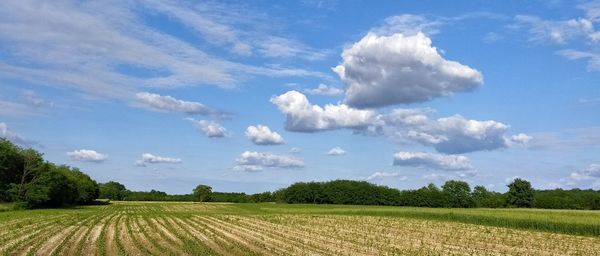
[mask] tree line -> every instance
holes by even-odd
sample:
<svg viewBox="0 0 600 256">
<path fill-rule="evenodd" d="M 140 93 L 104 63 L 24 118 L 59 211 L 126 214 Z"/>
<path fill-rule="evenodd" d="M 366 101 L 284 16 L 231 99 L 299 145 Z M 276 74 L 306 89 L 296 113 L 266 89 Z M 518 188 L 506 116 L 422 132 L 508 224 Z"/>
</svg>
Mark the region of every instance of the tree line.
<svg viewBox="0 0 600 256">
<path fill-rule="evenodd" d="M 233 192 L 213 192 L 211 187 L 206 185 L 198 185 L 190 194 L 172 195 L 168 194 L 165 192 L 155 190 L 147 191 L 129 191 L 123 184 L 113 181 L 99 184 L 99 198 L 112 200 L 127 201 L 177 201 L 200 202 L 218 202 L 247 203 L 276 202 L 271 192 L 266 192 L 254 194 L 239 193 Z"/>
<path fill-rule="evenodd" d="M 252 194 L 225 192 L 213 192 L 211 186 L 199 185 L 189 194 L 171 195 L 158 190 L 144 191 L 130 191 L 122 184 L 113 181 L 99 184 L 77 168 L 64 165 L 58 165 L 44 160 L 42 154 L 33 149 L 24 149 L 15 145 L 8 140 L 0 138 L 0 202 L 16 202 L 16 206 L 28 208 L 51 207 L 94 203 L 97 198 L 116 200 L 143 201 L 186 201 L 251 203 L 264 202 L 326 204 L 380 205 L 426 207 L 460 207 L 464 208 L 479 207 L 493 208 L 508 207 L 561 209 L 600 209 L 600 191 L 592 190 L 571 189 L 535 190 L 527 180 L 516 179 L 508 185 L 509 190 L 505 193 L 490 191 L 482 186 L 476 186 L 472 189 L 466 181 L 449 180 L 439 188 L 433 184 L 412 190 L 401 190 L 373 184 L 365 181 L 339 180 L 324 182 L 298 182 L 277 191 Z"/>
<path fill-rule="evenodd" d="M 24 149 L 17 146 L 5 139 L 0 138 L 0 202 L 15 202 L 18 207 L 30 208 L 45 207 L 52 207 L 92 203 L 99 195 L 99 187 L 97 183 L 86 174 L 75 168 L 64 165 L 58 165 L 44 160 L 42 154 L 33 149 Z"/>
<path fill-rule="evenodd" d="M 484 186 L 475 186 L 472 190 L 468 183 L 464 181 L 448 180 L 439 188 L 433 183 L 415 190 L 401 190 L 372 184 L 364 181 L 342 180 L 323 182 L 297 182 L 286 188 L 273 193 L 273 198 L 280 202 L 291 203 L 330 204 L 381 205 L 423 207 L 474 208 L 474 207 L 493 208 L 535 208 L 558 209 L 577 209 L 600 210 L 600 191 L 590 189 L 586 190 L 577 189 L 567 190 L 560 189 L 546 190 L 537 190 L 533 189 L 530 182 L 522 179 L 516 179 L 508 185 L 508 190 L 505 194 L 487 190 Z"/>
<path fill-rule="evenodd" d="M 481 208 L 502 208 L 506 207 L 523 208 L 572 209 L 583 209 L 600 210 L 600 191 L 575 189 L 569 190 L 556 189 L 552 190 L 535 190 L 527 180 L 516 179 L 508 185 L 509 189 L 505 194 L 487 190 L 484 186 L 475 186 L 472 190 L 468 182 L 451 180 L 446 182 L 439 188 L 433 183 L 415 190 L 400 190 L 383 186 L 379 186 L 365 181 L 339 180 L 324 182 L 298 182 L 277 191 L 251 194 L 228 192 L 213 192 L 211 186 L 199 185 L 189 194 L 181 195 L 170 195 L 164 192 L 153 190 L 146 192 L 127 190 L 124 185 L 116 182 L 111 182 L 100 184 L 100 198 L 115 200 L 136 201 L 175 201 L 248 203 L 273 202 L 295 204 L 338 204 L 371 205 L 406 206 L 416 207 Z"/>
</svg>

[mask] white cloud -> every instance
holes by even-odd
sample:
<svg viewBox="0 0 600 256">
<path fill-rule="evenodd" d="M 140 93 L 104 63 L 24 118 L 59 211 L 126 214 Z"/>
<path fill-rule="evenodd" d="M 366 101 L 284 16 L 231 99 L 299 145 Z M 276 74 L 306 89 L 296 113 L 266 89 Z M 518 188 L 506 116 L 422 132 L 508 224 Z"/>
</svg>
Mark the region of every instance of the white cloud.
<svg viewBox="0 0 600 256">
<path fill-rule="evenodd" d="M 52 1 L 41 4 L 36 1 L 22 0 L 24 1 L 1 1 L 0 6 L 0 44 L 8 50 L 0 63 L 0 77 L 23 80 L 37 84 L 65 88 L 72 88 L 89 95 L 122 99 L 127 99 L 141 88 L 149 86 L 167 87 L 209 85 L 224 87 L 233 87 L 248 76 L 308 76 L 329 77 L 323 73 L 295 68 L 256 66 L 231 61 L 210 54 L 198 48 L 198 44 L 192 44 L 175 36 L 149 25 L 144 21 L 145 17 L 138 12 L 138 2 L 121 1 L 111 2 L 86 2 Z M 193 18 L 202 17 L 211 20 L 196 26 L 204 31 L 204 35 L 212 35 L 207 41 L 227 35 L 227 28 L 218 25 L 222 19 L 216 13 L 216 4 L 195 3 L 178 9 L 196 13 Z M 159 14 L 173 15 L 168 8 L 155 7 L 156 3 L 144 2 L 144 6 Z M 243 42 L 237 43 L 233 36 L 225 45 L 231 45 L 240 52 L 245 52 Z M 229 12 L 223 11 L 217 13 L 233 16 L 240 10 L 230 8 Z M 248 12 L 242 20 L 252 20 L 252 16 L 257 14 Z M 251 26 L 250 31 L 257 30 L 259 26 Z M 127 71 L 132 69 L 143 72 L 131 72 Z"/>
<path fill-rule="evenodd" d="M 175 158 L 159 156 L 148 153 L 143 153 L 142 156 L 141 160 L 136 161 L 135 165 L 145 167 L 147 163 L 148 164 L 167 163 L 180 163 L 183 161 L 179 158 Z"/>
<path fill-rule="evenodd" d="M 384 35 L 391 35 L 397 33 L 401 33 L 405 35 L 414 35 L 420 33 L 424 33 L 428 35 L 436 34 L 439 32 L 439 28 L 445 23 L 440 20 L 430 20 L 423 16 L 410 14 L 401 14 L 403 15 L 392 16 L 385 19 L 385 24 L 382 26 L 374 29 L 373 32 L 377 34 Z"/>
<path fill-rule="evenodd" d="M 570 174 L 569 178 L 575 181 L 590 180 L 596 180 L 600 181 L 600 164 L 591 164 L 586 168 L 581 170 L 575 171 Z"/>
<path fill-rule="evenodd" d="M 320 95 L 333 96 L 340 95 L 344 93 L 344 90 L 337 88 L 328 86 L 324 84 L 319 84 L 317 88 L 309 89 L 305 89 L 304 91 L 309 94 L 314 95 Z"/>
<path fill-rule="evenodd" d="M 510 140 L 515 143 L 522 144 L 526 144 L 533 139 L 533 137 L 523 133 L 522 133 L 515 135 L 511 136 Z"/>
<path fill-rule="evenodd" d="M 422 33 L 406 36 L 402 34 L 396 34 L 389 36 L 380 36 L 371 32 L 349 48 L 345 49 L 342 54 L 343 62 L 333 69 L 346 84 L 346 103 L 351 106 L 360 108 L 379 107 L 396 104 L 420 102 L 425 101 L 438 97 L 447 96 L 455 92 L 468 91 L 483 83 L 483 78 L 480 72 L 457 62 L 444 59 L 435 47 L 431 47 L 431 40 Z"/>
<path fill-rule="evenodd" d="M 557 52 L 557 55 L 558 54 L 570 60 L 587 59 L 588 63 L 588 67 L 587 65 L 588 70 L 593 71 L 600 71 L 600 54 L 594 52 L 588 51 L 582 51 L 570 49 L 565 49 Z"/>
<path fill-rule="evenodd" d="M 517 27 L 524 27 L 528 29 L 529 39 L 531 41 L 544 43 L 549 41 L 558 44 L 565 44 L 578 38 L 584 38 L 592 42 L 598 42 L 600 39 L 600 33 L 594 30 L 594 26 L 591 20 L 584 18 L 580 18 L 565 20 L 545 20 L 535 16 L 521 15 L 517 15 L 515 19 Z"/>
<path fill-rule="evenodd" d="M 218 123 L 213 121 L 201 120 L 196 120 L 192 118 L 185 118 L 185 120 L 189 121 L 196 127 L 198 131 L 202 132 L 205 135 L 210 138 L 221 138 L 226 136 L 227 134 L 227 130 Z"/>
<path fill-rule="evenodd" d="M 266 152 L 244 151 L 236 160 L 236 165 L 234 168 L 235 170 L 254 171 L 260 171 L 266 168 L 283 168 L 287 169 L 296 168 L 300 168 L 304 167 L 304 162 L 300 159 L 291 156 L 283 155 L 279 155 Z"/>
<path fill-rule="evenodd" d="M 276 132 L 271 131 L 269 127 L 262 125 L 257 125 L 255 126 L 250 126 L 247 128 L 245 133 L 248 139 L 257 145 L 276 145 L 285 143 L 282 136 Z"/>
<path fill-rule="evenodd" d="M 80 150 L 76 150 L 69 152 L 65 153 L 73 160 L 89 162 L 94 162 L 98 163 L 103 162 L 107 159 L 107 156 L 98 152 L 94 150 L 84 149 L 78 149 Z"/>
<path fill-rule="evenodd" d="M 385 133 L 393 137 L 403 140 L 414 141 L 424 145 L 432 146 L 439 152 L 450 154 L 457 154 L 485 150 L 494 150 L 500 148 L 507 147 L 507 139 L 505 134 L 508 129 L 508 125 L 492 120 L 483 121 L 473 120 L 469 120 L 459 115 L 435 119 L 430 119 L 427 114 L 432 111 L 428 109 L 395 109 L 390 114 L 382 116 L 383 123 L 384 127 L 380 128 Z"/>
<path fill-rule="evenodd" d="M 401 181 L 404 181 L 408 179 L 408 177 L 404 176 L 400 176 L 400 173 L 396 172 L 376 172 L 371 175 L 365 178 L 365 180 L 369 181 L 372 180 L 380 180 L 388 178 L 399 177 L 397 178 Z"/>
<path fill-rule="evenodd" d="M 4 138 L 13 143 L 23 146 L 29 146 L 37 144 L 38 143 L 24 138 L 20 135 L 14 132 L 10 129 L 6 123 L 0 122 L 0 138 Z"/>
<path fill-rule="evenodd" d="M 467 171 L 473 169 L 468 158 L 464 156 L 454 155 L 445 155 L 435 154 L 423 152 L 404 152 L 402 151 L 395 154 L 393 164 L 399 166 L 404 166 L 415 167 L 434 170 L 461 171 Z"/>
<path fill-rule="evenodd" d="M 136 99 L 141 103 L 155 110 L 164 111 L 180 112 L 190 114 L 194 114 L 207 115 L 215 112 L 203 104 L 197 102 L 187 101 L 180 100 L 170 96 L 162 96 L 158 94 L 151 93 L 145 92 L 141 92 L 136 94 Z"/>
<path fill-rule="evenodd" d="M 339 147 L 335 147 L 331 149 L 327 152 L 327 155 L 336 156 L 341 156 L 346 154 L 347 152 L 341 148 Z"/>
<path fill-rule="evenodd" d="M 256 42 L 258 50 L 263 56 L 273 58 L 284 58 L 297 57 L 309 60 L 320 60 L 328 56 L 328 51 L 314 49 L 303 44 L 297 41 L 286 38 L 273 36 L 264 36 L 262 40 Z"/>
<path fill-rule="evenodd" d="M 315 132 L 338 129 L 352 129 L 357 133 L 376 135 L 384 134 L 402 142 L 407 141 L 415 142 L 428 146 L 432 146 L 439 152 L 450 154 L 456 154 L 486 150 L 492 150 L 507 147 L 512 138 L 507 138 L 508 125 L 492 120 L 483 121 L 466 119 L 459 115 L 434 119 L 429 117 L 429 113 L 434 111 L 430 109 L 395 109 L 387 114 L 378 114 L 373 110 L 365 110 L 355 109 L 344 104 L 333 105 L 327 104 L 324 108 L 310 103 L 304 94 L 295 91 L 290 91 L 284 94 L 272 97 L 271 102 L 278 106 L 279 110 L 286 115 L 285 130 L 297 132 Z M 523 135 L 518 139 L 523 139 L 527 135 Z"/>
<path fill-rule="evenodd" d="M 8 101 L 0 100 L 0 116 L 11 116 L 20 117 L 34 114 L 29 106 L 25 105 L 25 104 Z"/>
<path fill-rule="evenodd" d="M 586 49 L 560 49 L 557 54 L 571 60 L 575 60 L 582 59 L 587 60 L 588 71 L 600 71 L 600 54 L 596 46 L 600 43 L 600 31 L 596 30 L 595 26 L 600 22 L 600 4 L 596 1 L 592 1 L 577 6 L 585 12 L 583 16 L 562 20 L 546 20 L 536 16 L 519 15 L 515 17 L 515 23 L 513 27 L 518 29 L 527 30 L 529 41 L 539 43 L 545 43 L 549 42 L 558 45 L 565 46 L 570 44 L 573 47 L 583 47 Z"/>
<path fill-rule="evenodd" d="M 371 110 L 362 110 L 354 109 L 344 104 L 340 104 L 336 105 L 328 104 L 323 108 L 316 105 L 312 105 L 302 93 L 295 91 L 289 91 L 284 94 L 272 97 L 271 102 L 277 106 L 281 112 L 287 115 L 285 126 L 286 130 L 298 132 L 314 132 L 326 130 L 330 130 L 343 128 L 356 129 L 363 129 L 370 125 L 372 119 L 375 115 L 375 112 Z"/>
</svg>

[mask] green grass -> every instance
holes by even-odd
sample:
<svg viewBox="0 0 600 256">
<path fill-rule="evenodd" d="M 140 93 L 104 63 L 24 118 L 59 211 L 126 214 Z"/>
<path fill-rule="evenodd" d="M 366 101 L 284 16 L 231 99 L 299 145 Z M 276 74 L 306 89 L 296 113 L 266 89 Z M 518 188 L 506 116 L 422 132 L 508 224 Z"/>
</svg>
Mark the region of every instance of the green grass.
<svg viewBox="0 0 600 256">
<path fill-rule="evenodd" d="M 476 208 L 472 209 L 454 208 L 430 208 L 408 207 L 373 206 L 335 205 L 307 205 L 299 204 L 293 205 L 264 203 L 262 204 L 231 204 L 224 208 L 204 212 L 208 214 L 233 214 L 244 215 L 267 214 L 296 214 L 373 216 L 381 216 L 446 221 L 528 230 L 532 230 L 566 234 L 592 236 L 600 236 L 600 211 L 572 210 L 524 209 L 498 209 Z"/>
<path fill-rule="evenodd" d="M 12 203 L 0 203 L 0 212 L 8 211 L 13 210 L 14 206 L 14 204 Z"/>
<path fill-rule="evenodd" d="M 86 206 L 64 209 L 17 210 L 0 212 L 0 223 L 14 218 L 31 218 L 62 214 L 78 214 L 86 216 L 106 207 L 125 207 L 132 204 L 144 204 L 149 206 L 143 216 L 148 217 L 153 217 L 169 215 L 182 217 L 201 214 L 212 215 L 232 214 L 237 215 L 301 214 L 322 215 L 384 216 L 388 217 L 407 218 L 456 222 L 489 226 L 541 231 L 566 234 L 592 236 L 600 236 L 600 211 L 572 210 L 518 209 L 490 209 L 484 208 L 464 209 L 401 207 L 376 206 L 334 205 L 312 205 L 296 204 L 292 205 L 267 203 L 253 204 L 222 204 L 214 203 L 220 207 L 209 207 L 202 211 L 170 210 L 170 206 L 188 204 L 173 202 L 140 203 L 132 202 L 114 202 L 109 206 Z"/>
<path fill-rule="evenodd" d="M 337 255 L 337 250 L 347 250 L 353 254 L 363 254 L 371 249 L 376 250 L 371 252 L 410 254 L 445 254 L 452 253 L 477 254 L 482 252 L 515 253 L 526 251 L 532 253 L 542 249 L 551 254 L 568 248 L 574 254 L 589 250 L 597 250 L 600 256 L 600 211 L 519 209 L 460 209 L 335 205 L 292 205 L 267 203 L 255 204 L 236 204 L 169 202 L 114 202 L 108 205 L 54 209 L 14 210 L 0 212 L 0 238 L 0 256 L 24 252 L 31 254 L 39 253 L 38 249 L 52 249 L 51 255 L 62 255 L 70 249 L 77 255 L 94 253 L 100 255 L 141 253 L 146 254 L 161 253 L 165 255 L 187 254 L 192 255 L 259 255 L 271 253 L 310 252 Z M 114 237 L 108 240 L 109 231 L 114 224 Z M 52 244 L 45 244 L 51 237 L 55 237 Z M 522 231 L 544 231 L 536 234 Z M 462 232 L 463 236 L 456 237 L 455 232 Z M 83 236 L 73 234 L 79 229 Z M 92 237 L 97 237 L 94 243 L 89 242 Z M 69 227 L 71 232 L 61 232 Z"/>
</svg>

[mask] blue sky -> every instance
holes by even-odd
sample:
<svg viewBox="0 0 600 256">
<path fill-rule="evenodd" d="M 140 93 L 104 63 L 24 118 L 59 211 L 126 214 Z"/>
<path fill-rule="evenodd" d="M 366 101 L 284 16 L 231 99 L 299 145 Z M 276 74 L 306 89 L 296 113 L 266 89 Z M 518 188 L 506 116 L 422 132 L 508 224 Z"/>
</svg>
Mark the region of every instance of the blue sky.
<svg viewBox="0 0 600 256">
<path fill-rule="evenodd" d="M 37 148 L 50 161 L 79 167 L 100 182 L 115 180 L 134 190 L 157 189 L 171 193 L 187 193 L 199 183 L 209 184 L 217 191 L 259 192 L 276 189 L 298 181 L 345 179 L 364 180 L 401 189 L 416 188 L 432 182 L 438 185 L 449 179 L 460 179 L 505 192 L 507 182 L 516 177 L 528 179 L 538 188 L 600 188 L 600 30 L 600 1 L 467 1 L 463 2 L 331 1 L 129 1 L 66 1 L 2 1 L 0 8 L 0 135 L 24 147 Z"/>
</svg>

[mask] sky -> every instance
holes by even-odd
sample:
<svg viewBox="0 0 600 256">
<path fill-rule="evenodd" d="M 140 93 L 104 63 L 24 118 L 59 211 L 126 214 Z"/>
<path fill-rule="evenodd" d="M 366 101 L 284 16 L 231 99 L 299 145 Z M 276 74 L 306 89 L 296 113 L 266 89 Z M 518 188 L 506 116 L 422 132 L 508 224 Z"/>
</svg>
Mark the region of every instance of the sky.
<svg viewBox="0 0 600 256">
<path fill-rule="evenodd" d="M 273 1 L 162 1 L 146 0 L 104 1 L 45 1 L 9 0 L 0 2 L 0 135 L 21 146 L 38 149 L 51 162 L 78 167 L 99 182 L 118 181 L 134 191 L 155 189 L 172 193 L 189 193 L 197 184 L 209 184 L 214 190 L 253 193 L 278 189 L 298 181 L 361 180 L 401 189 L 414 189 L 432 183 L 440 185 L 449 180 L 462 180 L 497 191 L 506 191 L 506 184 L 518 177 L 531 181 L 535 188 L 600 188 L 600 29 L 600 1 Z"/>
</svg>

